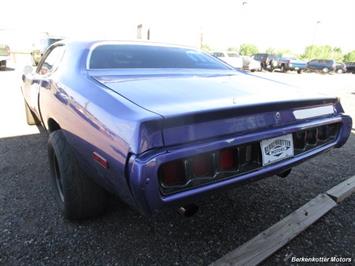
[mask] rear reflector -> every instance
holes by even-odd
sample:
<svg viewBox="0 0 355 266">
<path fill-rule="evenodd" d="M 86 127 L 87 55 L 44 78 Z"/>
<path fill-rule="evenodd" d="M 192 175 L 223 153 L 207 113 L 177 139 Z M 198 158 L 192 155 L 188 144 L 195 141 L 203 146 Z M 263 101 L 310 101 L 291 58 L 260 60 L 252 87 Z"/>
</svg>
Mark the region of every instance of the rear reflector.
<svg viewBox="0 0 355 266">
<path fill-rule="evenodd" d="M 108 162 L 108 161 L 96 152 L 93 152 L 92 155 L 92 159 L 98 163 L 99 163 L 99 165 L 106 169 L 109 167 Z"/>
</svg>

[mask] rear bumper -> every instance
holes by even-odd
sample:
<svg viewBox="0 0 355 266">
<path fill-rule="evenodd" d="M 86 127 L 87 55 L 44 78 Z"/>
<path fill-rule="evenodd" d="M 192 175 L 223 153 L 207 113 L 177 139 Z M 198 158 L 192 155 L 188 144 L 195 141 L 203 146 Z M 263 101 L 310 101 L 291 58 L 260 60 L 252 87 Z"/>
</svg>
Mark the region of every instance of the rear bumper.
<svg viewBox="0 0 355 266">
<path fill-rule="evenodd" d="M 341 115 L 331 118 L 325 118 L 299 124 L 242 135 L 220 140 L 210 141 L 206 143 L 198 144 L 193 144 L 167 150 L 160 150 L 151 154 L 147 154 L 142 157 L 131 156 L 128 169 L 131 189 L 139 210 L 143 213 L 150 214 L 166 206 L 177 206 L 188 203 L 201 196 L 209 192 L 235 186 L 242 183 L 254 181 L 262 178 L 274 175 L 290 168 L 312 157 L 333 147 L 341 147 L 346 141 L 351 133 L 352 121 L 349 116 Z M 293 157 L 242 175 L 225 179 L 188 190 L 169 195 L 162 195 L 158 179 L 158 170 L 161 164 L 170 161 L 181 158 L 228 147 L 261 140 L 278 136 L 317 126 L 325 125 L 331 123 L 340 123 L 341 127 L 336 139 L 332 142 Z"/>
</svg>

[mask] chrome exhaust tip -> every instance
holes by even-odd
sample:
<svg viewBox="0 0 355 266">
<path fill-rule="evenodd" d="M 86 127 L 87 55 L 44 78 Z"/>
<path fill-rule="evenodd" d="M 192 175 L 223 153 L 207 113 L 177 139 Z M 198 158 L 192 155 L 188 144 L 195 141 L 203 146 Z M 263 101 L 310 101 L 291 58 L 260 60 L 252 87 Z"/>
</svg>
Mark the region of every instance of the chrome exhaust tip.
<svg viewBox="0 0 355 266">
<path fill-rule="evenodd" d="M 190 217 L 192 216 L 198 211 L 199 207 L 197 205 L 193 204 L 187 204 L 189 205 L 180 206 L 177 210 L 177 212 L 181 215 L 185 217 Z"/>
</svg>

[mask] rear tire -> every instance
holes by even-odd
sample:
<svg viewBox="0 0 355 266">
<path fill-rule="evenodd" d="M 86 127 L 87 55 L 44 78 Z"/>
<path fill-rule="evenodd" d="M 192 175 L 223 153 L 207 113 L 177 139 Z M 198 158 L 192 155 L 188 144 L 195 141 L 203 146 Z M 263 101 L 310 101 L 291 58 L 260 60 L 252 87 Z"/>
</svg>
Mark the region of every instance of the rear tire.
<svg viewBox="0 0 355 266">
<path fill-rule="evenodd" d="M 3 61 L 1 61 L 0 64 L 0 70 L 1 70 L 5 71 L 7 66 L 5 65 L 7 65 L 7 61 L 5 60 Z"/>
<path fill-rule="evenodd" d="M 62 131 L 63 130 L 56 130 L 50 134 L 48 142 L 48 152 L 50 167 L 52 185 L 56 200 L 61 211 L 66 219 L 77 220 L 97 216 L 101 214 L 106 210 L 107 196 L 107 192 L 99 186 L 89 177 L 84 172 L 80 167 L 71 147 L 67 142 Z"/>
<path fill-rule="evenodd" d="M 281 72 L 286 73 L 287 72 L 286 68 L 284 64 L 282 64 L 281 67 Z"/>
<path fill-rule="evenodd" d="M 302 69 L 300 69 L 298 70 L 297 71 L 298 74 L 302 74 Z"/>
<path fill-rule="evenodd" d="M 40 122 L 34 113 L 31 111 L 26 102 L 24 103 L 25 107 L 26 121 L 28 125 L 39 125 L 40 123 Z"/>
</svg>

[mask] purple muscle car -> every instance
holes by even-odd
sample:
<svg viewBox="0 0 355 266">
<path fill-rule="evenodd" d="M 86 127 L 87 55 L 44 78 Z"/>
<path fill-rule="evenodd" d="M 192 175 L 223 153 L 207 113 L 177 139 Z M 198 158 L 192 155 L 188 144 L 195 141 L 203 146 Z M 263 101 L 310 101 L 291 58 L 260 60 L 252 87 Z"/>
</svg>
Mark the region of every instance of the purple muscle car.
<svg viewBox="0 0 355 266">
<path fill-rule="evenodd" d="M 349 137 L 352 124 L 351 118 L 345 115 L 339 99 L 310 94 L 290 86 L 237 71 L 214 57 L 195 49 L 169 45 L 134 42 L 71 42 L 61 41 L 48 48 L 35 71 L 27 68 L 23 76 L 22 92 L 24 96 L 28 124 L 41 124 L 49 134 L 48 148 L 52 182 L 57 201 L 65 217 L 72 219 L 79 219 L 97 215 L 104 211 L 108 193 L 113 193 L 132 207 L 147 215 L 169 206 L 191 213 L 194 200 L 208 192 L 224 189 L 272 175 L 286 176 L 292 167 L 333 147 L 341 147 Z"/>
</svg>

